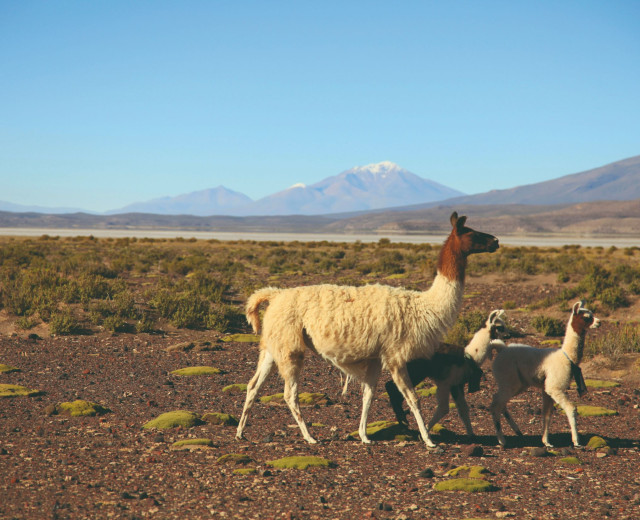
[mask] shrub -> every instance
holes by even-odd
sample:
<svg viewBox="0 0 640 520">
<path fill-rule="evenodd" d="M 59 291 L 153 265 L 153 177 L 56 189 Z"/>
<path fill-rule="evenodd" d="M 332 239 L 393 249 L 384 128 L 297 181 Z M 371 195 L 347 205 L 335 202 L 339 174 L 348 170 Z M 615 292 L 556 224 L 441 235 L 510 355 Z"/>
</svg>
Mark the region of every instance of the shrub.
<svg viewBox="0 0 640 520">
<path fill-rule="evenodd" d="M 49 322 L 50 332 L 53 335 L 62 335 L 71 334 L 80 329 L 77 321 L 70 310 L 66 309 L 62 311 L 57 311 L 52 314 Z"/>
<path fill-rule="evenodd" d="M 545 316 L 536 316 L 532 321 L 532 325 L 536 331 L 550 337 L 564 336 L 565 331 L 565 325 L 563 321 L 553 318 Z"/>
</svg>

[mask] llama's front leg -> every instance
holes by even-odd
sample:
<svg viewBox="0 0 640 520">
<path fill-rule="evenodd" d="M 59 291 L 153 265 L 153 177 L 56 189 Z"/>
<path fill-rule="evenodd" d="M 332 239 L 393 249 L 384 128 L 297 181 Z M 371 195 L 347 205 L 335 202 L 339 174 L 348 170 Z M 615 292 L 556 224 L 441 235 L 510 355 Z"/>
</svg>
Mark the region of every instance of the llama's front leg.
<svg viewBox="0 0 640 520">
<path fill-rule="evenodd" d="M 459 415 L 466 429 L 468 435 L 473 438 L 474 434 L 470 419 L 469 411 L 469 407 L 465 397 L 464 385 L 451 387 L 451 394 L 454 400 Z M 448 407 L 448 401 L 447 403 L 447 409 Z"/>
<path fill-rule="evenodd" d="M 245 427 L 249 412 L 254 403 L 258 393 L 272 369 L 274 364 L 274 358 L 267 350 L 261 349 L 259 357 L 257 369 L 255 374 L 248 384 L 245 402 L 242 414 L 237 428 L 236 439 L 241 440 L 243 436 L 243 431 Z"/>
<path fill-rule="evenodd" d="M 543 404 L 542 409 L 543 420 L 543 424 L 542 443 L 547 447 L 552 448 L 553 446 L 549 441 L 549 432 L 551 419 L 553 408 L 553 400 L 543 389 L 542 394 L 542 400 Z"/>
<path fill-rule="evenodd" d="M 579 441 L 579 437 L 577 429 L 576 414 L 576 408 L 563 391 L 557 390 L 553 391 L 547 391 L 556 403 L 565 411 L 571 430 L 572 440 L 574 447 L 582 447 Z"/>
<path fill-rule="evenodd" d="M 506 402 L 499 397 L 499 390 L 494 396 L 491 403 L 490 408 L 491 413 L 494 424 L 499 445 L 503 448 L 506 446 L 506 441 L 504 435 L 502 431 L 501 422 L 501 415 L 506 409 Z"/>
<path fill-rule="evenodd" d="M 404 397 L 417 422 L 421 436 L 426 445 L 432 448 L 437 446 L 430 437 L 420 412 L 418 397 L 412 385 L 406 366 L 391 368 L 391 375 L 398 388 Z"/>
<path fill-rule="evenodd" d="M 368 414 L 373 398 L 374 391 L 381 372 L 381 363 L 379 359 L 375 359 L 370 361 L 367 366 L 365 376 L 363 382 L 363 401 L 361 417 L 359 428 L 359 435 L 363 443 L 371 443 L 371 442 L 367 435 L 367 420 Z"/>
</svg>

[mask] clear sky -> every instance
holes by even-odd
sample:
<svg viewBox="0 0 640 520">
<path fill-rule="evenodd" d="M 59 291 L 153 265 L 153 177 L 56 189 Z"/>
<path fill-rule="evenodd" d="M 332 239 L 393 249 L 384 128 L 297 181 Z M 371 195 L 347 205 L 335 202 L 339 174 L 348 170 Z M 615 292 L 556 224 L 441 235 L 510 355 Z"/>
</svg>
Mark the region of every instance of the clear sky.
<svg viewBox="0 0 640 520">
<path fill-rule="evenodd" d="M 21 204 L 72 207 L 103 211 L 161 196 L 181 194 L 223 185 L 257 199 L 299 182 L 311 184 L 355 166 L 389 160 L 421 176 L 470 194 L 547 180 L 640 154 L 640 2 L 636 1 L 371 1 L 142 1 L 98 0 L 0 1 L 0 200 Z"/>
</svg>

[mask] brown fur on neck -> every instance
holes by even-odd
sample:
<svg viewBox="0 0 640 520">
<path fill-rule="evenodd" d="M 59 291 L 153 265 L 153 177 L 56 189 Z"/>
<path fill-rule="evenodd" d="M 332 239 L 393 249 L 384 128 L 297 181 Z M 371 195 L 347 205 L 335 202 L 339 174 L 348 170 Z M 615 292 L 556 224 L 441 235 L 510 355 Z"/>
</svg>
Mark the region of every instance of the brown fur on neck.
<svg viewBox="0 0 640 520">
<path fill-rule="evenodd" d="M 440 252 L 437 263 L 437 272 L 451 281 L 458 281 L 464 284 L 466 266 L 467 262 L 466 256 L 461 250 L 459 237 L 454 229 L 445 242 Z"/>
</svg>

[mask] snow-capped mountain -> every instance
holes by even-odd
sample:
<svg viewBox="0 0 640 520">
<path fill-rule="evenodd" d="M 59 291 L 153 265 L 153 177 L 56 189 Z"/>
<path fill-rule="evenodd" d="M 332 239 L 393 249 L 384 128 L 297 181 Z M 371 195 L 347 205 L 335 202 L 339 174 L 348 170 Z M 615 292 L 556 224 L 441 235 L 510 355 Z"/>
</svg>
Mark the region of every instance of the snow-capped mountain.
<svg viewBox="0 0 640 520">
<path fill-rule="evenodd" d="M 324 214 L 368 210 L 438 201 L 453 197 L 460 196 L 461 192 L 418 176 L 392 162 L 387 161 L 379 163 L 355 167 L 311 185 L 296 184 L 287 189 L 258 200 L 246 209 L 246 215 Z"/>
</svg>

